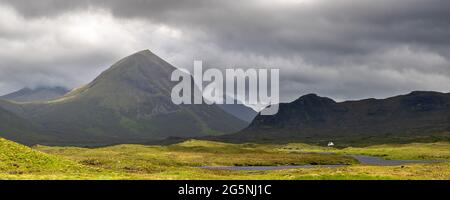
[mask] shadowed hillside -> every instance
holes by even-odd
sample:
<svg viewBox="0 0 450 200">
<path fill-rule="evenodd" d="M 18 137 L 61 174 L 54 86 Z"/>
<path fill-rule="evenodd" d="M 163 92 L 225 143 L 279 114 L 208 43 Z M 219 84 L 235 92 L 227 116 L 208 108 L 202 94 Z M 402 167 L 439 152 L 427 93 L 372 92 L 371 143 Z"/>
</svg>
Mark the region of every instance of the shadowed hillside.
<svg viewBox="0 0 450 200">
<path fill-rule="evenodd" d="M 434 92 L 413 92 L 409 94 L 385 99 L 371 99 L 338 103 L 331 99 L 311 94 L 303 96 L 293 102 L 280 104 L 280 109 L 277 115 L 269 116 L 258 115 L 249 127 L 237 134 L 221 137 L 222 140 L 243 142 L 248 141 L 262 141 L 269 142 L 297 140 L 325 144 L 329 141 L 339 141 L 345 143 L 392 143 L 414 141 L 429 141 L 450 140 L 450 94 Z"/>
</svg>

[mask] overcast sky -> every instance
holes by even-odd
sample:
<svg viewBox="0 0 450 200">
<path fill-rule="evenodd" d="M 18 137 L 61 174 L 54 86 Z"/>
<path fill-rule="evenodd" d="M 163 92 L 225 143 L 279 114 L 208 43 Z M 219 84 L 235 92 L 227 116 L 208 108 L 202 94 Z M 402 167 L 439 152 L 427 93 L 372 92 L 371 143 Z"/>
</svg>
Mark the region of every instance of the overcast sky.
<svg viewBox="0 0 450 200">
<path fill-rule="evenodd" d="M 204 60 L 207 67 L 272 67 L 281 69 L 281 93 L 283 101 L 290 101 L 305 93 L 315 93 L 341 100 L 375 97 L 380 98 L 417 90 L 430 90 L 450 92 L 450 1 L 446 0 L 253 0 L 240 1 L 216 0 L 69 0 L 0 0 L 0 95 L 23 87 L 52 86 L 78 87 L 89 82 L 118 59 L 143 49 L 148 49 L 178 67 L 191 69 L 194 59 Z"/>
</svg>

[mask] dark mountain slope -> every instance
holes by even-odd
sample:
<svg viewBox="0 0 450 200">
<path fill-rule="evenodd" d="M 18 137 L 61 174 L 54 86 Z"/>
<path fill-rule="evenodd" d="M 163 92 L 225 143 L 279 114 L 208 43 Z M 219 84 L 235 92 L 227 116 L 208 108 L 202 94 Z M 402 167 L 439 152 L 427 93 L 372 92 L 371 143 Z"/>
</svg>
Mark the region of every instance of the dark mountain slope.
<svg viewBox="0 0 450 200">
<path fill-rule="evenodd" d="M 18 116 L 7 110 L 0 108 L 0 137 L 12 140 L 20 141 L 25 144 L 31 144 L 33 140 L 38 139 L 45 140 L 48 138 L 45 136 L 41 136 L 36 133 L 38 126 L 29 121 Z M 0 105 L 4 105 L 9 104 L 8 102 L 0 100 Z"/>
<path fill-rule="evenodd" d="M 385 99 L 371 99 L 338 103 L 328 98 L 320 97 L 314 94 L 306 95 L 293 102 L 280 104 L 280 109 L 278 114 L 271 116 L 264 116 L 258 115 L 249 127 L 237 134 L 223 137 L 222 139 L 236 141 L 289 141 L 298 140 L 319 143 L 330 141 L 361 142 L 385 141 L 398 142 L 423 138 L 442 137 L 449 139 L 450 125 L 450 94 L 434 92 L 413 92 L 409 94 Z"/>
</svg>

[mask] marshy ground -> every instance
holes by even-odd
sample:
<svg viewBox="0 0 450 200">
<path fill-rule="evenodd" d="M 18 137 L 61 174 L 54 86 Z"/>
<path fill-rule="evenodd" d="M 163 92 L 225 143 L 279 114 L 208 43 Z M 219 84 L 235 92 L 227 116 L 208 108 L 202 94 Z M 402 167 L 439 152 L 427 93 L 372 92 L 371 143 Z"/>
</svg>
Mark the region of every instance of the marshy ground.
<svg viewBox="0 0 450 200">
<path fill-rule="evenodd" d="M 288 144 L 231 144 L 205 141 L 191 140 L 177 144 L 165 146 L 147 145 L 121 145 L 97 148 L 59 147 L 37 146 L 29 148 L 0 138 L 0 179 L 183 179 L 268 179 L 273 180 L 332 179 L 450 179 L 450 143 L 419 143 L 395 145 L 384 145 L 355 148 L 350 147 L 341 149 L 323 147 L 298 143 Z M 393 165 L 385 166 L 362 163 L 350 155 L 361 155 L 378 157 L 389 160 L 419 160 L 418 162 L 400 163 Z M 216 169 L 221 166 L 232 167 L 246 167 L 248 170 L 238 170 Z M 263 170 L 269 166 L 283 166 L 278 170 Z M 309 166 L 297 168 L 291 166 Z"/>
</svg>

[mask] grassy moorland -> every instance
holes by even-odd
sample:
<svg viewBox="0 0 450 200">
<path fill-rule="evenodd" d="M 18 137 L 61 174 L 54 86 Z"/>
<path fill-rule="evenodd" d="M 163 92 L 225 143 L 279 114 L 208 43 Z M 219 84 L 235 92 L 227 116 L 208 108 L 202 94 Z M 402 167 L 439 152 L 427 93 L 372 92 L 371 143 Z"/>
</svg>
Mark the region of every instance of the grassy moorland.
<svg viewBox="0 0 450 200">
<path fill-rule="evenodd" d="M 445 143 L 390 145 L 374 146 L 363 148 L 356 148 L 336 149 L 296 143 L 280 145 L 262 144 L 230 144 L 204 141 L 192 140 L 168 146 L 124 145 L 96 148 L 60 147 L 37 146 L 30 148 L 8 141 L 0 139 L 0 179 L 281 179 L 285 180 L 318 179 L 450 179 L 450 166 L 448 162 L 428 164 L 411 164 L 400 166 L 373 166 L 361 165 L 354 159 L 344 154 L 360 154 L 380 156 L 395 159 L 450 159 L 450 143 Z M 296 169 L 260 171 L 233 171 L 197 168 L 203 166 L 273 166 L 275 165 L 317 165 L 317 167 Z M 339 167 L 323 167 L 319 165 L 343 165 Z M 332 152 L 336 154 L 325 154 L 321 152 Z"/>
<path fill-rule="evenodd" d="M 285 145 L 278 149 L 281 151 L 292 152 L 331 152 L 339 154 L 353 154 L 373 156 L 382 157 L 385 159 L 408 160 L 450 160 L 450 143 L 446 142 L 438 142 L 434 143 L 422 143 L 400 144 L 395 144 L 377 145 L 365 147 L 353 147 L 341 148 L 339 149 L 322 147 L 311 145 L 296 143 Z"/>
</svg>

